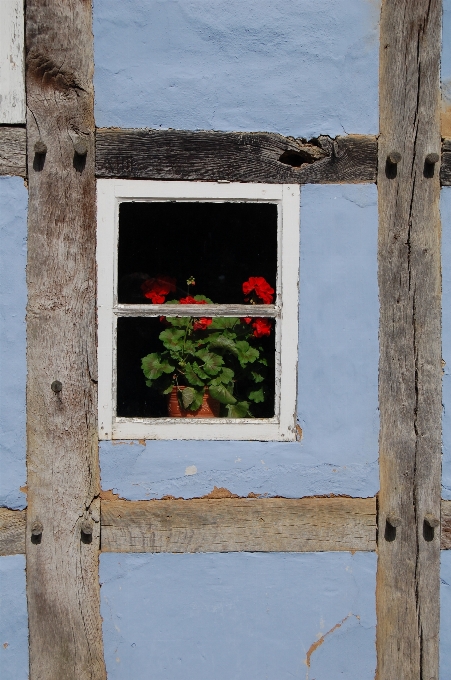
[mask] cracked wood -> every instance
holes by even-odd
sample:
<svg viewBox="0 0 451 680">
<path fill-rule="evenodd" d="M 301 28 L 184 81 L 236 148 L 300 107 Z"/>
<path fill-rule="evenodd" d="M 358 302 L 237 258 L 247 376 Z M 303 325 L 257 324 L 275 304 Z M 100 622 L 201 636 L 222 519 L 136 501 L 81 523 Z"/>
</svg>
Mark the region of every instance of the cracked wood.
<svg viewBox="0 0 451 680">
<path fill-rule="evenodd" d="M 273 545 L 279 550 L 281 541 L 288 541 L 287 521 L 283 524 L 284 532 L 274 520 L 262 531 L 261 520 L 255 520 L 260 510 L 264 517 L 273 519 L 279 517 L 284 523 L 283 504 L 287 503 L 289 514 L 301 513 L 303 521 L 314 508 L 310 503 L 306 505 L 305 501 L 325 502 L 327 510 L 331 510 L 330 499 L 258 499 L 259 505 L 254 506 L 252 517 L 246 516 L 244 522 L 246 529 L 244 535 L 240 526 L 235 529 L 239 536 L 235 539 L 230 529 L 230 518 L 236 515 L 236 507 L 223 505 L 219 511 L 206 514 L 205 506 L 198 506 L 198 499 L 177 501 L 176 515 L 180 521 L 177 531 L 182 530 L 197 538 L 197 545 L 201 546 L 200 540 L 219 543 L 219 538 L 211 539 L 213 527 L 218 537 L 222 536 L 221 519 L 225 521 L 228 534 L 223 539 L 244 545 L 243 539 L 257 541 L 267 553 Z M 118 550 L 122 552 L 135 551 L 138 545 L 148 549 L 151 543 L 156 544 L 166 535 L 165 545 L 172 541 L 175 522 L 170 503 L 175 501 L 165 501 L 166 505 L 157 507 L 164 508 L 172 521 L 161 520 L 162 510 L 156 512 L 151 505 L 162 501 L 137 502 L 144 507 L 135 509 L 132 502 L 116 500 L 110 501 L 101 500 L 101 532 L 105 552 Z M 18 511 L 0 507 L 0 556 L 25 553 L 26 510 Z M 343 498 L 342 516 L 348 527 L 351 518 L 354 527 L 373 527 L 377 523 L 376 508 L 376 499 Z M 451 500 L 441 500 L 441 550 L 451 550 Z M 327 516 L 325 508 L 318 515 L 325 520 L 321 524 L 321 532 L 326 533 L 328 521 L 334 533 L 339 522 Z M 326 538 L 311 538 L 317 545 L 330 546 L 333 539 L 326 534 Z M 144 519 L 150 520 L 151 516 L 158 516 L 157 537 L 150 535 L 155 530 L 152 524 L 146 523 Z M 289 539 L 296 548 L 309 539 L 305 536 Z M 194 546 L 194 539 L 189 539 L 183 544 L 188 550 Z M 117 502 L 124 503 L 122 512 L 118 512 Z M 353 551 L 358 549 L 354 543 L 349 549 Z M 309 542 L 309 548 L 313 549 L 313 542 Z M 277 500 L 276 508 L 270 506 Z M 180 510 L 180 502 L 186 506 Z M 137 517 L 136 527 L 132 520 Z M 194 511 L 189 507 L 195 504 Z M 314 522 L 319 523 L 316 516 Z M 306 528 L 302 524 L 301 531 Z M 350 543 L 350 537 L 345 540 Z"/>
<path fill-rule="evenodd" d="M 443 140 L 442 148 L 441 171 L 441 183 L 443 186 L 447 186 L 451 185 L 451 138 Z"/>
<path fill-rule="evenodd" d="M 26 30 L 27 133 L 29 192 L 27 352 L 28 366 L 27 391 L 27 438 L 28 502 L 26 544 L 30 663 L 30 680 L 61 678 L 69 680 L 103 680 L 106 676 L 103 657 L 99 601 L 98 556 L 100 530 L 98 500 L 99 478 L 96 410 L 95 219 L 94 128 L 92 75 L 93 67 L 91 3 L 81 0 L 61 1 L 28 0 Z M 81 137 L 89 149 L 86 157 L 76 156 L 73 146 Z M 93 523 L 92 537 L 82 539 L 81 526 L 87 519 Z M 31 528 L 37 520 L 43 525 L 42 535 L 32 539 Z M 40 140 L 48 147 L 45 155 L 34 154 L 34 144 Z M 62 382 L 62 390 L 54 394 L 50 385 L 56 380 Z"/>
<path fill-rule="evenodd" d="M 378 175 L 379 219 L 380 368 L 379 373 L 380 437 L 379 554 L 377 578 L 377 680 L 438 680 L 440 532 L 431 530 L 423 520 L 428 513 L 439 518 L 440 508 L 441 437 L 441 308 L 439 182 L 438 170 L 424 164 L 427 153 L 440 153 L 440 100 L 439 77 L 441 34 L 441 0 L 395 0 L 382 3 L 380 65 L 380 126 Z M 386 163 L 387 155 L 393 151 L 401 153 L 401 160 L 395 167 Z M 390 514 L 399 516 L 402 522 L 394 531 L 385 521 Z"/>
<path fill-rule="evenodd" d="M 213 499 L 141 501 L 102 501 L 101 522 L 102 528 L 101 547 L 103 552 L 167 552 L 180 553 L 245 551 L 282 552 L 344 551 L 355 550 L 371 551 L 376 549 L 376 502 L 374 498 L 362 499 L 337 498 L 271 499 Z"/>
<path fill-rule="evenodd" d="M 173 130 L 161 131 L 116 128 L 112 129 L 98 129 L 96 135 L 96 173 L 98 177 L 107 178 L 179 180 L 230 181 L 280 183 L 333 183 L 376 182 L 377 152 L 376 138 L 372 136 L 351 135 L 334 139 L 321 135 L 315 143 L 271 133 L 228 133 L 208 131 L 198 132 Z"/>
</svg>

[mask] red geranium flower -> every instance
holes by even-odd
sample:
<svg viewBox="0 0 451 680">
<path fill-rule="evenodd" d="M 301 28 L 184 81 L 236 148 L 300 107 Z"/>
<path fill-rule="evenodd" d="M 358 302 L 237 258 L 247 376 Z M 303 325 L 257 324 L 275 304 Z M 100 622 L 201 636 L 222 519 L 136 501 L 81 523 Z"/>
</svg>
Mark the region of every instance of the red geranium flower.
<svg viewBox="0 0 451 680">
<path fill-rule="evenodd" d="M 167 295 L 171 292 L 176 292 L 176 279 L 168 276 L 158 276 L 144 281 L 141 287 L 145 297 L 151 300 L 153 304 L 163 304 Z"/>
<path fill-rule="evenodd" d="M 250 317 L 245 317 L 240 319 L 240 321 L 243 323 L 250 324 L 252 322 L 252 318 Z"/>
<path fill-rule="evenodd" d="M 258 318 L 251 324 L 254 329 L 253 335 L 258 338 L 258 337 L 269 336 L 271 332 L 272 323 L 270 319 L 264 318 Z"/>
<path fill-rule="evenodd" d="M 189 296 L 186 297 L 179 300 L 180 304 L 206 304 L 206 300 L 197 300 L 193 298 L 195 297 Z"/>
<path fill-rule="evenodd" d="M 206 330 L 206 329 L 212 322 L 212 318 L 208 318 L 202 317 L 204 318 L 200 318 L 194 322 L 193 327 L 193 331 L 200 330 Z"/>
<path fill-rule="evenodd" d="M 274 294 L 274 290 L 266 280 L 262 277 L 250 277 L 248 281 L 244 282 L 242 286 L 243 292 L 247 296 L 246 301 L 248 301 L 250 295 L 254 290 L 256 296 L 265 304 L 271 304 L 273 300 Z"/>
</svg>

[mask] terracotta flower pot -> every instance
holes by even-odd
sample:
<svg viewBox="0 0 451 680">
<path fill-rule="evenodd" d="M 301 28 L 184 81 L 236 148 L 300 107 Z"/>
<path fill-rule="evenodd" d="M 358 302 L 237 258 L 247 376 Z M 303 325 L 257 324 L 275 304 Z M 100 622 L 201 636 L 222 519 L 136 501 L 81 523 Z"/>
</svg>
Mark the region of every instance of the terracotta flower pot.
<svg viewBox="0 0 451 680">
<path fill-rule="evenodd" d="M 178 387 L 174 386 L 171 393 L 168 398 L 168 416 L 174 418 L 217 418 L 219 414 L 220 405 L 219 401 L 210 396 L 207 389 L 204 394 L 202 403 L 199 409 L 195 411 L 191 411 L 181 408 L 177 395 L 177 389 L 183 390 L 184 386 Z"/>
</svg>

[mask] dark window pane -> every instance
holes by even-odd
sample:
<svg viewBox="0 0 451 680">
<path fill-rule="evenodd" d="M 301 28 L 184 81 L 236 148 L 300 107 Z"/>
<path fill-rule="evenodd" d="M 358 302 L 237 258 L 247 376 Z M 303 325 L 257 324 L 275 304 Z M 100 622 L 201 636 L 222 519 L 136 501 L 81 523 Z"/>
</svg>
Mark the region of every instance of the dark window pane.
<svg viewBox="0 0 451 680">
<path fill-rule="evenodd" d="M 168 417 L 167 396 L 161 394 L 159 390 L 146 385 L 146 379 L 141 367 L 142 358 L 154 353 L 161 357 L 165 349 L 159 337 L 162 331 L 173 328 L 156 318 L 134 318 L 120 317 L 117 323 L 117 417 Z M 275 350 L 274 338 L 275 334 L 275 321 L 271 319 L 264 322 L 271 325 L 270 335 L 248 340 L 252 350 L 258 349 L 258 358 L 242 367 L 236 356 L 227 351 L 222 347 L 211 349 L 210 352 L 218 353 L 223 359 L 223 366 L 233 372 L 233 395 L 240 403 L 247 401 L 251 414 L 259 418 L 268 418 L 274 416 L 275 370 L 274 366 Z M 250 324 L 245 328 L 239 321 L 236 325 L 238 342 L 253 330 Z M 188 384 L 179 371 L 162 374 L 163 380 L 167 378 L 169 386 L 173 374 L 177 373 L 179 385 Z M 199 333 L 198 338 L 208 339 L 216 332 L 212 324 L 208 329 Z M 203 366 L 202 359 L 192 356 L 187 359 L 192 364 L 195 360 L 199 367 Z M 220 414 L 226 416 L 226 407 L 222 404 Z M 220 374 L 222 370 L 217 373 L 212 373 L 212 377 Z"/>
<path fill-rule="evenodd" d="M 232 303 L 243 303 L 242 283 L 252 277 L 263 277 L 274 289 L 276 284 L 277 262 L 277 206 L 273 204 L 237 203 L 162 202 L 125 202 L 120 205 L 119 219 L 118 298 L 120 303 L 151 303 L 150 299 L 144 297 L 141 286 L 145 280 L 160 276 L 168 276 L 176 279 L 176 293 L 171 292 L 166 299 L 178 299 L 190 295 L 203 294 L 217 304 Z M 196 285 L 188 290 L 186 280 L 194 276 Z"/>
</svg>

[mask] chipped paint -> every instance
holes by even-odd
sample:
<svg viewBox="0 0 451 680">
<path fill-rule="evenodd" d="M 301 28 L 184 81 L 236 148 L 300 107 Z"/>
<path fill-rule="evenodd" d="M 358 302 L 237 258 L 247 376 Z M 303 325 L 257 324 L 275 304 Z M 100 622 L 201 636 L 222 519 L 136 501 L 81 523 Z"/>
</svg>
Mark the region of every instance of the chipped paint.
<svg viewBox="0 0 451 680">
<path fill-rule="evenodd" d="M 375 644 L 375 578 L 377 558 L 375 554 L 361 553 L 353 557 L 346 553 L 307 553 L 143 554 L 104 554 L 100 555 L 101 602 L 108 680 L 136 679 L 181 680 L 192 678 L 199 680 L 216 680 L 258 678 L 285 680 L 304 677 L 306 669 L 315 680 L 338 678 L 373 680 L 376 665 Z M 306 653 L 320 626 L 321 636 L 345 619 L 340 628 L 329 634 L 310 657 L 311 668 L 305 666 Z M 116 656 L 121 659 L 120 664 L 115 663 Z M 352 571 L 345 570 L 351 564 Z"/>
<path fill-rule="evenodd" d="M 305 663 L 309 669 L 311 665 L 311 657 L 314 652 L 323 644 L 327 636 L 331 635 L 334 631 L 341 627 L 349 618 L 352 614 L 350 613 L 328 631 L 324 634 L 320 635 L 319 639 L 312 644 L 307 652 Z M 307 671 L 306 680 L 309 680 Z M 348 571 L 348 567 L 346 567 L 346 571 Z"/>
</svg>

